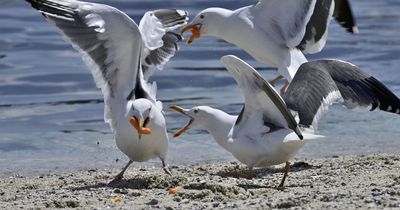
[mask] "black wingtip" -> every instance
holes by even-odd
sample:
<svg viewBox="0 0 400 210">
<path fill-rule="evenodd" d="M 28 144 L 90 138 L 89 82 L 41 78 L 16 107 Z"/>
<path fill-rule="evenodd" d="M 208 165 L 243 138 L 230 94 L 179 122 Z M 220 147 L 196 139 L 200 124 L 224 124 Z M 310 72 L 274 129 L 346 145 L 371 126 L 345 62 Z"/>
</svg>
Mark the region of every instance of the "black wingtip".
<svg viewBox="0 0 400 210">
<path fill-rule="evenodd" d="M 365 79 L 366 82 L 373 92 L 376 98 L 370 111 L 372 111 L 378 108 L 383 111 L 392 113 L 396 114 L 400 114 L 400 99 L 382 83 L 378 80 L 375 78 L 371 76 L 371 77 Z"/>
<path fill-rule="evenodd" d="M 295 130 L 295 132 L 300 139 L 301 140 L 305 139 L 304 138 L 301 132 L 299 127 L 297 126 Z"/>
<path fill-rule="evenodd" d="M 335 3 L 334 16 L 340 25 L 346 29 L 346 31 L 352 34 L 357 34 L 359 33 L 353 13 L 350 3 L 348 0 L 335 0 Z"/>
<path fill-rule="evenodd" d="M 38 9 L 39 5 L 37 1 L 38 0 L 24 0 L 28 3 L 31 4 L 32 7 L 36 9 Z"/>
</svg>

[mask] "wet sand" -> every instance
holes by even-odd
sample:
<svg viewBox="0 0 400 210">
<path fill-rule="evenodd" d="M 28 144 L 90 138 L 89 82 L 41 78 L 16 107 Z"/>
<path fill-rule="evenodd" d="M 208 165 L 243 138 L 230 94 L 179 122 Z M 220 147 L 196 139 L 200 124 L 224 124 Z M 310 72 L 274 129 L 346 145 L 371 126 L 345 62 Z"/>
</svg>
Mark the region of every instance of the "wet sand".
<svg viewBox="0 0 400 210">
<path fill-rule="evenodd" d="M 95 169 L 71 173 L 28 176 L 18 176 L 2 177 L 0 183 L 0 209 L 35 209 L 58 208 L 99 209 L 113 208 L 126 209 L 208 209 L 216 208 L 234 209 L 259 209 L 274 208 L 278 209 L 295 208 L 331 209 L 400 208 L 400 155 L 378 154 L 380 155 L 338 157 L 315 160 L 298 160 L 292 161 L 292 168 L 284 188 L 276 188 L 282 176 L 283 165 L 264 169 L 255 169 L 255 176 L 252 180 L 244 178 L 247 171 L 243 165 L 236 163 L 224 163 L 202 164 L 186 166 L 170 166 L 174 176 L 165 175 L 161 169 L 157 168 L 152 169 L 131 167 L 127 172 L 124 180 L 117 184 L 111 186 L 97 185 L 97 180 L 109 178 L 118 173 L 118 170 L 103 170 Z"/>
</svg>

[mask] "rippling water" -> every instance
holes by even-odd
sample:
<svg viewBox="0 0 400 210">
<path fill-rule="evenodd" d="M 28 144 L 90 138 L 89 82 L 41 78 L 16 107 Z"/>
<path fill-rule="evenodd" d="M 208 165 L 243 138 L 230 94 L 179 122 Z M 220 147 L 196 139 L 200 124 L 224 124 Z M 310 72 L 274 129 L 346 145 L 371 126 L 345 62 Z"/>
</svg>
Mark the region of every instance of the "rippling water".
<svg viewBox="0 0 400 210">
<path fill-rule="evenodd" d="M 103 120 L 103 107 L 102 96 L 95 86 L 90 74 L 80 57 L 39 14 L 23 1 L 0 0 L 0 172 L 5 173 L 18 171 L 23 173 L 42 172 L 48 170 L 75 170 L 79 168 L 100 167 L 120 167 L 127 161 L 123 154 L 116 148 L 111 131 Z M 227 54 L 234 54 L 246 60 L 259 69 L 265 78 L 271 78 L 276 75 L 276 71 L 253 60 L 244 52 L 229 44 L 213 38 L 202 38 L 191 46 L 181 45 L 181 50 L 162 72 L 158 72 L 152 79 L 158 82 L 158 97 L 164 102 L 164 106 L 171 104 L 178 104 L 188 108 L 197 105 L 208 105 L 222 109 L 231 114 L 238 114 L 243 98 L 230 75 L 224 70 L 219 62 L 220 57 Z M 329 40 L 323 52 L 308 57 L 309 59 L 338 58 L 352 62 L 379 79 L 399 96 L 400 94 L 400 12 L 400 2 L 396 0 L 377 1 L 369 0 L 351 0 L 361 33 L 356 36 L 349 35 L 333 21 L 330 27 Z M 381 112 L 365 113 L 356 113 L 336 106 L 321 120 L 319 133 L 328 137 L 320 141 L 308 144 L 296 157 L 315 158 L 335 155 L 354 154 L 365 154 L 383 152 L 399 152 L 400 120 L 398 116 Z M 222 150 L 206 132 L 199 130 L 192 130 L 187 134 L 171 142 L 169 159 L 172 164 L 179 164 L 220 160 L 234 160 L 230 154 Z M 215 1 L 153 0 L 149 1 L 127 0 L 103 0 L 98 2 L 109 4 L 124 11 L 138 22 L 145 11 L 160 8 L 181 8 L 189 11 L 192 16 L 206 7 L 219 6 L 233 9 L 255 1 Z M 186 123 L 186 119 L 170 111 L 166 111 L 169 133 Z M 153 160 L 150 165 L 158 165 L 158 160 Z"/>
</svg>

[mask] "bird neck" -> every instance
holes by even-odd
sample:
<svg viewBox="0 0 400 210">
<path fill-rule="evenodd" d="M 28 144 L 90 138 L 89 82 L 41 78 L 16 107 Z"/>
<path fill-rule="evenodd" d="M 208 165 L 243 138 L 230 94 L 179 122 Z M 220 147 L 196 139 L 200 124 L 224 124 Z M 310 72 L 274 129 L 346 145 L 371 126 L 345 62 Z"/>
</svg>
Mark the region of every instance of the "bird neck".
<svg viewBox="0 0 400 210">
<path fill-rule="evenodd" d="M 230 43 L 235 44 L 241 41 L 240 38 L 243 37 L 241 33 L 238 33 L 238 28 L 241 28 L 243 30 L 251 30 L 252 25 L 246 17 L 246 14 L 242 13 L 245 8 L 241 8 L 234 11 L 224 9 L 222 13 L 222 18 L 221 18 L 217 21 L 215 21 L 216 27 L 217 25 L 218 30 L 214 30 L 214 34 L 211 34 Z"/>
<path fill-rule="evenodd" d="M 230 115 L 222 111 L 217 109 L 213 109 L 211 114 L 209 118 L 202 123 L 205 129 L 210 133 L 220 146 L 226 148 L 228 142 L 228 138 L 230 131 L 232 128 L 237 118 L 237 116 Z"/>
</svg>

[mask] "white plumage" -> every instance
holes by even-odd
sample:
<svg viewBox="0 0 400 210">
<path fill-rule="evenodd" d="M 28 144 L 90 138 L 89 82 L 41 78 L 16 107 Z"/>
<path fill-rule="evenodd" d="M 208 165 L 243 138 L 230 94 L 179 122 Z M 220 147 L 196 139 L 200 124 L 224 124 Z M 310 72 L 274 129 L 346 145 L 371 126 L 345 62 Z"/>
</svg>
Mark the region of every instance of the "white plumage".
<svg viewBox="0 0 400 210">
<path fill-rule="evenodd" d="M 245 102 L 239 116 L 233 116 L 219 110 L 206 106 L 198 106 L 187 110 L 175 105 L 169 107 L 190 118 L 189 123 L 184 127 L 175 133 L 176 137 L 192 127 L 199 126 L 209 132 L 221 147 L 232 153 L 234 157 L 251 169 L 255 167 L 263 167 L 280 164 L 286 162 L 285 174 L 279 186 L 283 185 L 289 169 L 289 161 L 306 142 L 323 137 L 315 134 L 317 124 L 322 114 L 326 112 L 332 103 L 341 103 L 350 108 L 346 102 L 350 100 L 359 106 L 371 106 L 387 112 L 397 113 L 400 108 L 400 99 L 377 80 L 351 64 L 337 60 L 321 60 L 303 64 L 294 78 L 283 98 L 273 88 L 255 69 L 237 57 L 231 55 L 222 57 L 221 61 L 234 78 L 244 94 Z M 295 121 L 294 113 L 299 121 Z"/>
<path fill-rule="evenodd" d="M 166 130 L 165 119 L 162 112 L 162 104 L 156 98 L 156 83 L 150 84 L 144 79 L 149 77 L 155 68 L 162 69 L 163 65 L 172 57 L 177 49 L 176 42 L 180 40 L 180 35 L 169 32 L 186 23 L 187 19 L 187 12 L 180 10 L 157 10 L 147 12 L 143 17 L 139 26 L 126 14 L 108 5 L 70 0 L 27 0 L 33 7 L 41 12 L 50 22 L 56 26 L 65 37 L 82 55 L 92 74 L 97 86 L 103 93 L 105 106 L 104 119 L 114 131 L 116 143 L 120 150 L 129 157 L 130 161 L 114 181 L 120 180 L 128 166 L 134 161 L 140 162 L 155 158 L 160 158 L 167 173 L 169 173 L 166 162 L 168 146 L 168 138 Z"/>
<path fill-rule="evenodd" d="M 278 68 L 278 72 L 289 82 L 292 80 L 299 66 L 308 61 L 302 53 L 315 53 L 320 51 L 325 45 L 327 37 L 329 23 L 333 16 L 345 27 L 352 33 L 357 33 L 357 28 L 353 19 L 349 3 L 345 0 L 260 0 L 258 3 L 234 10 L 233 11 L 221 8 L 208 8 L 198 13 L 191 23 L 182 29 L 182 33 L 190 29 L 192 30 L 193 34 L 189 41 L 190 42 L 202 35 L 215 36 L 236 45 L 244 50 L 260 62 L 271 65 Z M 282 77 L 277 77 L 272 83 L 277 81 Z M 339 4 L 335 7 L 335 2 Z"/>
</svg>

